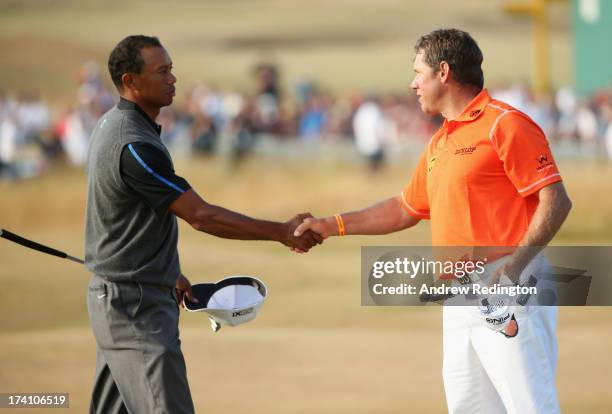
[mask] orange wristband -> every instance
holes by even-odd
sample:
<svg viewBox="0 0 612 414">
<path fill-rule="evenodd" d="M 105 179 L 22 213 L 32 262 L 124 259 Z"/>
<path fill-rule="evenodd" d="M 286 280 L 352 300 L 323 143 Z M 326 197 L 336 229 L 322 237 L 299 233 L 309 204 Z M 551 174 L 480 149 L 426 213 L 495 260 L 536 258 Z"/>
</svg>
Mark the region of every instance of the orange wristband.
<svg viewBox="0 0 612 414">
<path fill-rule="evenodd" d="M 341 215 L 339 214 L 335 214 L 334 216 L 336 220 L 338 228 L 338 234 L 339 236 L 343 236 L 346 234 L 345 229 L 344 223 Z"/>
</svg>

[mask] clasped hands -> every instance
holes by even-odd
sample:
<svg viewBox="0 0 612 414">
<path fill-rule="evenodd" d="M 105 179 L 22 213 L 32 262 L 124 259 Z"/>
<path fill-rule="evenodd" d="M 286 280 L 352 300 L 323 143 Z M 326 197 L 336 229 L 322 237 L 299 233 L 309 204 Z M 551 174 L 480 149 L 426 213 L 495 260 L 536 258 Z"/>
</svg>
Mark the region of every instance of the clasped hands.
<svg viewBox="0 0 612 414">
<path fill-rule="evenodd" d="M 306 253 L 314 246 L 321 243 L 332 234 L 327 219 L 316 219 L 309 213 L 302 213 L 295 216 L 284 224 L 287 232 L 286 238 L 281 242 L 286 246 L 290 247 L 291 251 L 298 253 Z"/>
</svg>

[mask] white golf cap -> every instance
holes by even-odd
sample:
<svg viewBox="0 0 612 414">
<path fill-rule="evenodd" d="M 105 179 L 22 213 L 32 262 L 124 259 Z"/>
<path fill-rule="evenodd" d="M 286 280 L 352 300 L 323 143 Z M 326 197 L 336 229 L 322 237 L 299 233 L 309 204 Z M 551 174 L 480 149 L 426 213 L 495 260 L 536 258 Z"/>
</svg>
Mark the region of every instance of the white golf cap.
<svg viewBox="0 0 612 414">
<path fill-rule="evenodd" d="M 255 318 L 267 295 L 267 288 L 261 280 L 250 276 L 231 276 L 214 283 L 202 283 L 192 285 L 193 295 L 198 299 L 198 303 L 190 302 L 185 295 L 183 302 L 186 310 L 194 312 L 205 311 L 209 316 L 212 328 L 215 332 L 219 330 L 222 324 L 231 326 L 235 326 L 249 321 Z"/>
</svg>

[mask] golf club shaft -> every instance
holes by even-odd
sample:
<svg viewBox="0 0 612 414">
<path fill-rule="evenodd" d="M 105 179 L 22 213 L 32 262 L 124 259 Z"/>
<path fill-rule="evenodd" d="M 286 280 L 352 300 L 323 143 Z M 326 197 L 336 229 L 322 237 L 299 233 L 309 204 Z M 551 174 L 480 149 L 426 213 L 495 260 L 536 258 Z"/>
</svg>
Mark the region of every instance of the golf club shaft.
<svg viewBox="0 0 612 414">
<path fill-rule="evenodd" d="M 8 240 L 28 248 L 36 250 L 40 252 L 62 258 L 67 259 L 80 264 L 84 264 L 83 260 L 71 256 L 66 253 L 44 245 L 38 243 L 27 239 L 17 235 L 4 229 L 0 229 L 0 237 L 4 238 Z"/>
</svg>

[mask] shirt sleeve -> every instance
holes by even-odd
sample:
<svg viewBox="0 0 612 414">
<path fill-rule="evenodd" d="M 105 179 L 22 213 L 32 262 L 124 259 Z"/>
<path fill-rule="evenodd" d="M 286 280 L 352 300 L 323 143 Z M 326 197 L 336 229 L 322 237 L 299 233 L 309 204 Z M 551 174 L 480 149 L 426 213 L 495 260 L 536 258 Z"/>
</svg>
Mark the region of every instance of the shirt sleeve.
<svg viewBox="0 0 612 414">
<path fill-rule="evenodd" d="M 120 167 L 121 175 L 127 186 L 144 199 L 151 208 L 157 211 L 165 211 L 173 201 L 180 197 L 183 193 L 191 188 L 187 181 L 180 176 L 176 175 L 171 161 L 165 153 L 152 145 L 144 143 L 132 143 L 125 146 L 122 151 Z"/>
<path fill-rule="evenodd" d="M 516 111 L 512 111 L 501 115 L 491 137 L 504 167 L 506 174 L 520 195 L 525 197 L 538 191 L 542 188 L 555 182 L 561 181 L 561 177 L 544 133 L 528 116 Z"/>
<path fill-rule="evenodd" d="M 404 189 L 401 194 L 402 205 L 409 214 L 419 219 L 430 219 L 430 210 L 429 201 L 427 193 L 427 147 L 421 155 L 418 162 L 415 170 L 408 185 Z"/>
</svg>

